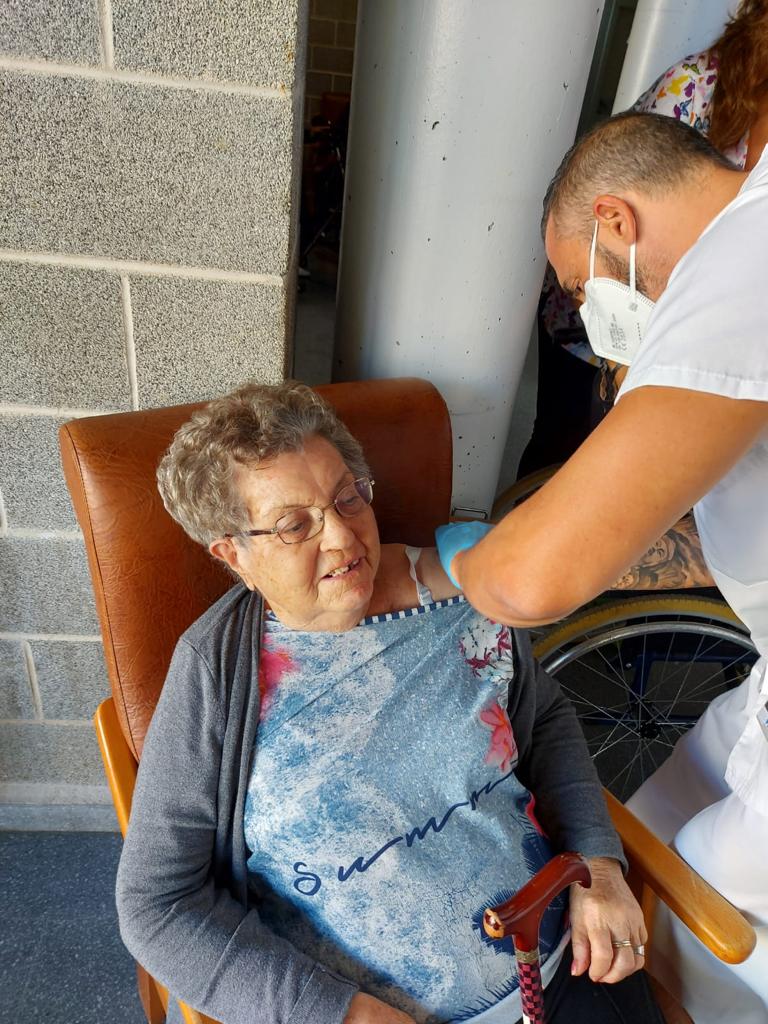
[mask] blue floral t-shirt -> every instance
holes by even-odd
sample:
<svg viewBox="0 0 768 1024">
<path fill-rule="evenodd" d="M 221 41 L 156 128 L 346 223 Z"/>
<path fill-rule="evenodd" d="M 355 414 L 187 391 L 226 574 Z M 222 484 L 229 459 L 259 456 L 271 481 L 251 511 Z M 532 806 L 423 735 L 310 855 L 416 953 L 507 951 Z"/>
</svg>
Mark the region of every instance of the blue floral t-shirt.
<svg viewBox="0 0 768 1024">
<path fill-rule="evenodd" d="M 357 983 L 361 989 L 412 1015 L 417 1022 L 516 1020 L 521 1014 L 511 939 L 495 944 L 485 938 L 481 922 L 484 909 L 511 896 L 554 854 L 535 818 L 532 794 L 516 779 L 517 746 L 507 710 L 508 686 L 515 686 L 513 639 L 509 628 L 489 622 L 460 597 L 368 620 L 341 634 L 295 631 L 267 618 L 261 657 L 261 709 L 244 822 L 250 881 L 263 922 L 312 958 Z M 554 973 L 565 939 L 565 900 L 560 900 L 544 916 L 540 941 L 545 982 Z"/>
</svg>

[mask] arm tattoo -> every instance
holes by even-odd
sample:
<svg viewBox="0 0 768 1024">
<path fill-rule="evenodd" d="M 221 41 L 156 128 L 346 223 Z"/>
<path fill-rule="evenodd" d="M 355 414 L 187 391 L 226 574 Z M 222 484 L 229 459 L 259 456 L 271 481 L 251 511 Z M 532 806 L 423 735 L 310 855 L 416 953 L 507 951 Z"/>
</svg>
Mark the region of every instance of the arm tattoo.
<svg viewBox="0 0 768 1024">
<path fill-rule="evenodd" d="M 636 565 L 629 568 L 610 589 L 617 590 L 662 590 L 701 587 L 711 587 L 715 585 L 704 560 L 700 541 L 692 514 L 685 516 L 649 549 Z"/>
</svg>

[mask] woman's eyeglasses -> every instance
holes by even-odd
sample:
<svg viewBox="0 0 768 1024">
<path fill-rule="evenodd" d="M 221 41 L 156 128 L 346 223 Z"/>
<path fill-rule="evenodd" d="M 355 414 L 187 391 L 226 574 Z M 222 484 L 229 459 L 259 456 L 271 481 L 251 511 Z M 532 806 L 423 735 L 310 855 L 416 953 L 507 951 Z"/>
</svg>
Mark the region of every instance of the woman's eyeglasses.
<svg viewBox="0 0 768 1024">
<path fill-rule="evenodd" d="M 279 518 L 271 529 L 254 529 L 235 534 L 225 534 L 226 537 L 276 535 L 286 544 L 294 544 L 308 540 L 320 533 L 323 528 L 326 511 L 333 507 L 341 518 L 350 518 L 355 516 L 372 503 L 374 480 L 365 477 L 361 477 L 346 485 L 338 492 L 333 501 L 323 508 L 311 506 L 290 511 Z"/>
</svg>

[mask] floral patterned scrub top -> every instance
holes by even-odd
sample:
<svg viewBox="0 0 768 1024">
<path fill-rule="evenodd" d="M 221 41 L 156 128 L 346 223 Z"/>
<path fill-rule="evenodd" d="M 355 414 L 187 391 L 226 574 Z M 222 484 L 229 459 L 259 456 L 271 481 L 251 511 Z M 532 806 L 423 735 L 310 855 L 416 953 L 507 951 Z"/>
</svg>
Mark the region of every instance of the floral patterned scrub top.
<svg viewBox="0 0 768 1024">
<path fill-rule="evenodd" d="M 718 71 L 719 62 L 715 50 L 706 50 L 698 54 L 688 56 L 664 72 L 631 108 L 640 112 L 655 113 L 672 117 L 689 125 L 706 136 L 709 132 L 711 111 Z M 747 132 L 738 143 L 724 151 L 724 155 L 738 167 L 743 168 L 746 161 L 749 137 Z"/>
<path fill-rule="evenodd" d="M 507 710 L 507 691 L 515 673 L 511 631 L 484 618 L 460 597 L 435 603 L 421 586 L 422 604 L 402 612 L 367 618 L 349 632 L 296 632 L 267 617 L 262 652 L 262 705 L 244 820 L 250 882 L 263 922 L 309 956 L 422 1022 L 471 1020 L 509 1023 L 521 1015 L 512 941 L 490 944 L 481 929 L 483 909 L 509 897 L 554 855 L 535 818 L 531 793 L 516 778 L 517 748 Z M 540 931 L 545 983 L 553 975 L 566 941 L 564 902 L 558 899 L 547 912 Z"/>
</svg>

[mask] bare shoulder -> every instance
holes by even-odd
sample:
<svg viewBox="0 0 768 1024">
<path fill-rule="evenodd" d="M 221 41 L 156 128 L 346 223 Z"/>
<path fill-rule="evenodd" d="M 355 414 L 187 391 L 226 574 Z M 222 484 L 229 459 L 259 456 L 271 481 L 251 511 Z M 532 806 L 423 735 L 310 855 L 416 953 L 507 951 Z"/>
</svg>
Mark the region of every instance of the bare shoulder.
<svg viewBox="0 0 768 1024">
<path fill-rule="evenodd" d="M 380 614 L 397 611 L 413 606 L 415 602 L 415 590 L 413 581 L 410 577 L 405 544 L 381 544 L 379 569 L 375 581 L 374 594 L 367 614 Z"/>
<path fill-rule="evenodd" d="M 443 600 L 457 595 L 461 592 L 451 581 L 442 567 L 435 547 L 422 548 L 421 555 L 417 564 L 417 573 L 420 579 L 430 590 L 435 600 Z"/>
</svg>

